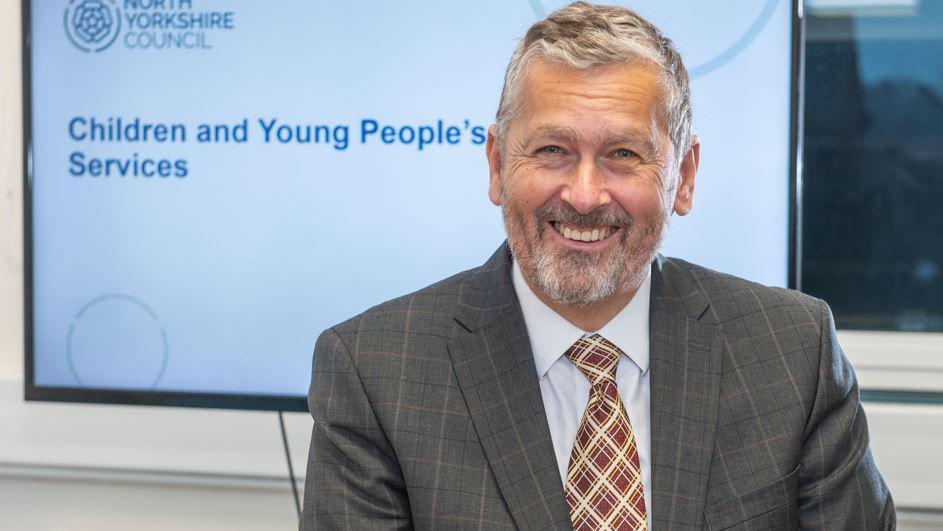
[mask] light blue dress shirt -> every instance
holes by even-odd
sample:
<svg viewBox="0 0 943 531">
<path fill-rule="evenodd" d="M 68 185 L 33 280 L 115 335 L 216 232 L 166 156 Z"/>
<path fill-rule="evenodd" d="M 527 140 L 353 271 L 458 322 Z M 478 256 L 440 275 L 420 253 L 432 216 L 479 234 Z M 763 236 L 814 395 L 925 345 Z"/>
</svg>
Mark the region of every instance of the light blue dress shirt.
<svg viewBox="0 0 943 531">
<path fill-rule="evenodd" d="M 536 365 L 542 397 L 561 478 L 565 486 L 570 456 L 579 424 L 588 402 L 591 384 L 584 374 L 562 354 L 581 337 L 594 333 L 581 330 L 548 307 L 535 295 L 527 284 L 516 261 L 513 265 L 512 282 L 521 306 Z M 648 526 L 651 530 L 651 445 L 649 347 L 649 308 L 651 288 L 651 276 L 650 271 L 631 301 L 611 320 L 596 332 L 620 348 L 624 354 L 618 362 L 616 374 L 618 392 L 628 414 L 636 440 L 643 483 Z"/>
</svg>

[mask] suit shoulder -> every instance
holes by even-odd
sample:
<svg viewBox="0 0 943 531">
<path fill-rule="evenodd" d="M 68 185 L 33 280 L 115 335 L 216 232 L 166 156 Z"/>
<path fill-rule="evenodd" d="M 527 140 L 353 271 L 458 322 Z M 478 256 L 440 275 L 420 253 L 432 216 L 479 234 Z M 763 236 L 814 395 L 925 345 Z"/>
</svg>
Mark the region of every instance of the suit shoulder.
<svg viewBox="0 0 943 531">
<path fill-rule="evenodd" d="M 752 396 L 751 403 L 780 404 L 789 391 L 797 392 L 798 411 L 808 413 L 815 395 L 818 370 L 822 363 L 823 347 L 830 322 L 828 307 L 823 301 L 797 291 L 764 285 L 674 259 L 674 267 L 685 271 L 690 283 L 687 287 L 688 297 L 697 292 L 707 299 L 708 306 L 700 321 L 714 325 L 722 338 L 724 366 L 731 369 L 726 384 L 733 394 L 741 392 Z"/>
<path fill-rule="evenodd" d="M 722 323 L 754 316 L 776 316 L 780 314 L 789 315 L 789 321 L 818 321 L 823 311 L 828 306 L 821 300 L 795 290 L 769 286 L 728 274 L 719 272 L 676 258 L 666 259 L 666 267 L 674 268 L 690 280 L 691 288 L 699 290 L 707 299 L 710 304 L 709 313 L 715 322 Z"/>
</svg>

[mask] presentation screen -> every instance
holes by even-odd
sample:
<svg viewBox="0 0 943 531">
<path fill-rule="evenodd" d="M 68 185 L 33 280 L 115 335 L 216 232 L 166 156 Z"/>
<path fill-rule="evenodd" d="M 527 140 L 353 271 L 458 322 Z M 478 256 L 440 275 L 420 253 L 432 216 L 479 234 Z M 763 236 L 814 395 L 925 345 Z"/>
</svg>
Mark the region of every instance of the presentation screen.
<svg viewBox="0 0 943 531">
<path fill-rule="evenodd" d="M 309 383 L 312 351 L 318 333 L 379 303 L 483 263 L 504 240 L 500 210 L 487 200 L 486 131 L 493 121 L 507 61 L 527 27 L 565 2 L 532 0 L 361 2 L 217 0 L 40 0 L 24 3 L 27 229 L 27 395 L 29 399 L 301 410 Z M 789 268 L 794 6 L 789 0 L 724 0 L 719 2 L 639 0 L 628 3 L 676 41 L 692 76 L 695 123 L 702 147 L 693 214 L 674 220 L 662 252 L 770 285 L 786 285 Z"/>
</svg>

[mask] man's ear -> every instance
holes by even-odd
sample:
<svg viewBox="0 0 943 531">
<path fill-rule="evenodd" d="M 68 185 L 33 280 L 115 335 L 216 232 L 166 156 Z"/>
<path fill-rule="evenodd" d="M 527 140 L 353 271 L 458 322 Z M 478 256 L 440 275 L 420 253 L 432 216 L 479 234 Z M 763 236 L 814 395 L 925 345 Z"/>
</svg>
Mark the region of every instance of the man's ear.
<svg viewBox="0 0 943 531">
<path fill-rule="evenodd" d="M 486 145 L 486 155 L 488 160 L 489 170 L 489 181 L 488 196 L 492 203 L 498 206 L 501 206 L 501 180 L 502 176 L 501 172 L 502 164 L 499 143 L 496 137 L 496 125 L 491 125 L 488 130 Z"/>
<path fill-rule="evenodd" d="M 700 146 L 699 141 L 695 138 L 694 143 L 682 160 L 679 173 L 679 183 L 675 199 L 674 210 L 678 215 L 683 216 L 687 214 L 691 211 L 693 204 L 695 179 L 699 164 L 699 150 Z"/>
</svg>

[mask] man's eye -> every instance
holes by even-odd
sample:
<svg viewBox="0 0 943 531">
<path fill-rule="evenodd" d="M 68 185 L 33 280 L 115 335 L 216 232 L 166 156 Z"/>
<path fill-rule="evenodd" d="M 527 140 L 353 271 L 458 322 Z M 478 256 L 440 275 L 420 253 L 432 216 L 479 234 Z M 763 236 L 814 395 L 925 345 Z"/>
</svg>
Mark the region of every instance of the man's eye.
<svg viewBox="0 0 943 531">
<path fill-rule="evenodd" d="M 551 145 L 549 146 L 545 146 L 538 149 L 537 152 L 539 154 L 558 154 L 562 153 L 562 149 L 559 146 Z"/>
<path fill-rule="evenodd" d="M 637 156 L 637 154 L 631 150 L 622 148 L 614 151 L 612 155 L 617 158 L 633 158 Z"/>
</svg>

